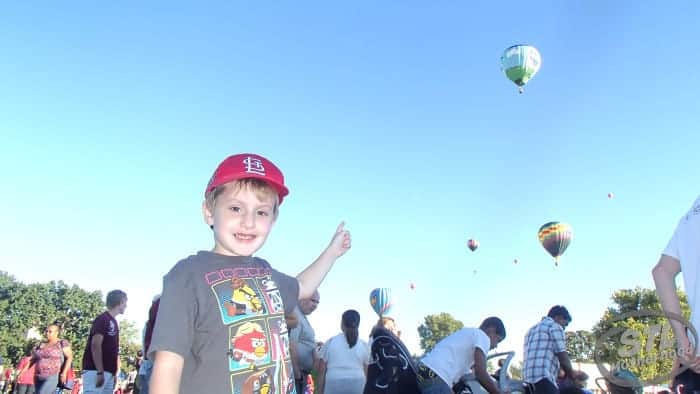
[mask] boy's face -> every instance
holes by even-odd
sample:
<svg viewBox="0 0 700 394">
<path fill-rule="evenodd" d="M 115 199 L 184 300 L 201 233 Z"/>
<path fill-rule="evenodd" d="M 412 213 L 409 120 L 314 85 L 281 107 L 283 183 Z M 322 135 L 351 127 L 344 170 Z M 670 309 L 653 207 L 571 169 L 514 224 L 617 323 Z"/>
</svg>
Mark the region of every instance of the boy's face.
<svg viewBox="0 0 700 394">
<path fill-rule="evenodd" d="M 498 334 L 497 333 L 494 329 L 489 327 L 489 328 L 485 330 L 486 333 L 490 340 L 490 349 L 492 349 L 496 348 L 499 343 L 503 340 L 503 337 Z"/>
<path fill-rule="evenodd" d="M 264 243 L 275 221 L 274 208 L 274 196 L 267 196 L 259 198 L 255 192 L 246 187 L 236 188 L 229 186 L 217 197 L 213 207 L 208 207 L 205 201 L 203 205 L 203 210 L 205 222 L 214 228 L 215 244 L 214 252 L 224 255 L 233 256 L 250 256 L 258 250 Z"/>
</svg>

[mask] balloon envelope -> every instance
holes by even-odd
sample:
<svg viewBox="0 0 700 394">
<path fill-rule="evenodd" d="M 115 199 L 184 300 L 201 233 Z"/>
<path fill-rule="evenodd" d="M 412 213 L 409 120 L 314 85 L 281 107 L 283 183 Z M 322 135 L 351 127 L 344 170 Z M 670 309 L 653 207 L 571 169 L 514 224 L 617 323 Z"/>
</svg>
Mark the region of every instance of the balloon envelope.
<svg viewBox="0 0 700 394">
<path fill-rule="evenodd" d="M 468 248 L 472 251 L 475 251 L 479 246 L 479 241 L 474 239 L 469 239 L 467 243 Z"/>
<path fill-rule="evenodd" d="M 380 317 L 392 317 L 391 315 L 393 304 L 391 289 L 387 288 L 376 288 L 371 291 L 370 296 L 370 303 L 373 309 L 378 315 Z"/>
<path fill-rule="evenodd" d="M 570 244 L 573 238 L 573 232 L 572 227 L 568 224 L 560 222 L 548 222 L 540 227 L 538 234 L 538 237 L 540 242 L 547 252 L 555 258 L 555 264 L 558 265 L 560 256 L 564 253 Z"/>
<path fill-rule="evenodd" d="M 505 49 L 501 58 L 501 62 L 503 70 L 508 78 L 519 87 L 522 94 L 522 87 L 529 82 L 540 69 L 542 61 L 540 53 L 534 46 L 526 45 L 515 45 Z"/>
</svg>

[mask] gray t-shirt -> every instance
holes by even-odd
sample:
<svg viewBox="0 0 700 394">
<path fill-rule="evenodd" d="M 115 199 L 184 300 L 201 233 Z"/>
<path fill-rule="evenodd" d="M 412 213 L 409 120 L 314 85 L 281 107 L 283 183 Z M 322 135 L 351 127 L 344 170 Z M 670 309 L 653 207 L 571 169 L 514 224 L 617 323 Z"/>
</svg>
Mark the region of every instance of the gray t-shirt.
<svg viewBox="0 0 700 394">
<path fill-rule="evenodd" d="M 298 307 L 294 309 L 294 313 L 298 321 L 298 326 L 294 328 L 290 329 L 290 340 L 296 344 L 300 369 L 308 371 L 312 370 L 314 361 L 313 354 L 316 347 L 315 333 L 307 318 Z"/>
<path fill-rule="evenodd" d="M 284 313 L 291 313 L 296 306 L 299 290 L 297 279 L 274 270 L 265 260 L 253 257 L 226 256 L 204 251 L 177 263 L 164 278 L 161 300 L 148 358 L 156 351 L 169 351 L 184 357 L 184 364 L 180 385 L 180 394 L 211 393 L 216 394 L 253 392 L 294 393 L 294 378 L 289 351 L 289 340 Z"/>
</svg>

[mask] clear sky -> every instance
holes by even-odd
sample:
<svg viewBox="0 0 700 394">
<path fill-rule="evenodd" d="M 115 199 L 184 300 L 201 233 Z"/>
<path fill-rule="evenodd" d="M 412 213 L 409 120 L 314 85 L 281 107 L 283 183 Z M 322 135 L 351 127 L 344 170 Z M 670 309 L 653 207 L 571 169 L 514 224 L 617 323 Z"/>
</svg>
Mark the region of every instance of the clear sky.
<svg viewBox="0 0 700 394">
<path fill-rule="evenodd" d="M 24 282 L 63 280 L 91 290 L 125 289 L 131 297 L 126 317 L 142 325 L 152 296 L 160 291 L 162 276 L 182 257 L 213 246 L 212 234 L 201 218 L 203 190 L 216 165 L 229 154 L 254 151 L 271 159 L 283 169 L 291 192 L 268 241 L 259 254 L 285 273 L 296 274 L 317 257 L 342 219 L 353 234 L 353 247 L 334 267 L 321 287 L 321 304 L 311 318 L 321 341 L 338 332 L 341 313 L 349 307 L 361 312 L 364 339 L 376 318 L 369 305 L 369 292 L 376 287 L 394 288 L 398 320 L 409 348 L 418 352 L 417 328 L 425 315 L 447 311 L 470 327 L 492 314 L 503 318 L 509 335 L 499 349 L 522 351 L 522 335 L 554 304 L 565 304 L 574 316 L 570 329 L 590 329 L 602 315 L 615 289 L 653 286 L 650 273 L 677 222 L 698 194 L 700 85 L 697 17 L 700 3 L 694 1 L 629 3 L 601 1 L 499 2 L 426 1 L 280 2 L 85 2 L 6 3 L 0 13 L 0 151 L 1 268 Z M 535 45 L 542 54 L 543 66 L 521 96 L 499 68 L 503 49 L 520 42 Z M 539 226 L 553 220 L 571 223 L 575 238 L 557 268 L 536 239 Z M 472 236 L 482 243 L 474 254 L 465 245 Z"/>
</svg>

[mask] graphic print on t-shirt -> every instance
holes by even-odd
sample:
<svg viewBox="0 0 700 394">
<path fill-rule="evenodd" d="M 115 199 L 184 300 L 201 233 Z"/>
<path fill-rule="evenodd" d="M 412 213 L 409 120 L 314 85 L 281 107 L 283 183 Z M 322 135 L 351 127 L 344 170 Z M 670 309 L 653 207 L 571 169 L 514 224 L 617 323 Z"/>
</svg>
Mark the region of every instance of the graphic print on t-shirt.
<svg viewBox="0 0 700 394">
<path fill-rule="evenodd" d="M 251 268 L 245 270 L 235 269 L 236 276 L 229 276 L 211 284 L 212 291 L 216 297 L 222 322 L 228 329 L 228 369 L 231 374 L 231 389 L 233 394 L 276 393 L 295 394 L 294 382 L 289 351 L 289 340 L 281 294 L 268 269 Z"/>
</svg>

